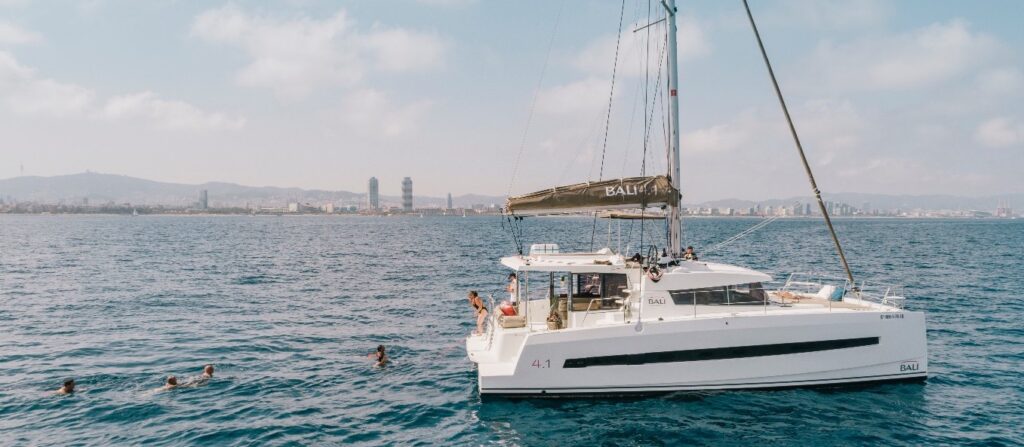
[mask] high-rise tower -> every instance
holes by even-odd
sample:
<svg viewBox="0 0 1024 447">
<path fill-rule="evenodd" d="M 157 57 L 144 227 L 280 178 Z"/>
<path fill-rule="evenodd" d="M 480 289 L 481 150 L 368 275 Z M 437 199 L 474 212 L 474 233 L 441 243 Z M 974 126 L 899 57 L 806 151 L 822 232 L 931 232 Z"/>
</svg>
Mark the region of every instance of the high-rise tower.
<svg viewBox="0 0 1024 447">
<path fill-rule="evenodd" d="M 451 193 L 448 193 L 447 196 L 447 203 L 446 201 L 447 208 L 445 208 L 450 210 L 453 209 L 453 202 L 452 198 Z"/>
<path fill-rule="evenodd" d="M 368 182 L 368 204 L 369 209 L 373 210 L 377 210 L 379 207 L 379 190 L 378 179 L 375 177 L 371 177 Z"/>
<path fill-rule="evenodd" d="M 413 210 L 413 188 L 412 181 L 410 177 L 405 177 L 402 182 L 402 201 L 403 211 L 410 212 Z"/>
</svg>

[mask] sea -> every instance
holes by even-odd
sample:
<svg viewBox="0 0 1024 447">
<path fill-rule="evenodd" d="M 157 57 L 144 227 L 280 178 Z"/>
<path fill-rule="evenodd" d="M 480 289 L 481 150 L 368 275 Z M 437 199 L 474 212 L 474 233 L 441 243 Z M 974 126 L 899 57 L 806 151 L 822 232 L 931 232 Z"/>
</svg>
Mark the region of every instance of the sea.
<svg viewBox="0 0 1024 447">
<path fill-rule="evenodd" d="M 664 223 L 595 220 L 581 217 L 525 219 L 516 231 L 499 217 L 221 216 L 166 216 L 0 215 L 0 446 L 356 445 L 641 445 L 1023 445 L 1024 429 L 1024 220 L 837 219 L 835 225 L 857 279 L 905 285 L 908 309 L 927 311 L 930 376 L 927 382 L 838 389 L 690 392 L 643 398 L 512 400 L 481 398 L 476 389 L 476 373 L 464 350 L 464 339 L 475 326 L 465 293 L 500 296 L 507 272 L 497 261 L 524 243 L 557 243 L 566 251 L 611 246 L 628 254 L 644 244 L 664 244 Z M 702 258 L 754 267 L 782 280 L 792 271 L 842 272 L 824 224 L 818 219 L 781 219 Z M 750 218 L 705 218 L 684 221 L 684 240 L 700 253 L 759 222 Z M 217 368 L 213 379 L 201 385 L 158 391 L 168 374 L 187 382 L 209 363 Z M 394 362 L 380 369 L 366 355 L 384 343 Z M 77 392 L 66 396 L 53 393 L 66 377 L 77 380 Z"/>
</svg>

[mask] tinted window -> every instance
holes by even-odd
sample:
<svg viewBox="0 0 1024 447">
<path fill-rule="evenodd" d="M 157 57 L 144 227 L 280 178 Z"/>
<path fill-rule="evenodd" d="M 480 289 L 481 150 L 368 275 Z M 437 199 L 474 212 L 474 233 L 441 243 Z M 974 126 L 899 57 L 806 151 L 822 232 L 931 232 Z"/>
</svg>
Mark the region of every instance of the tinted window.
<svg viewBox="0 0 1024 447">
<path fill-rule="evenodd" d="M 760 283 L 754 283 L 734 286 L 669 291 L 673 301 L 677 305 L 745 305 L 764 304 L 766 297 L 765 293 Z"/>
</svg>

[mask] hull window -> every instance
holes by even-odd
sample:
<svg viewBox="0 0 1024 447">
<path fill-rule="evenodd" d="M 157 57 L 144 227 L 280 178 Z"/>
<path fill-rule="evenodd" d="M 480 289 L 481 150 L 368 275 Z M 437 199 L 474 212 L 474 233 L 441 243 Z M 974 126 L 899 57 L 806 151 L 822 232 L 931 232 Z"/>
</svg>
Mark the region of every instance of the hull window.
<svg viewBox="0 0 1024 447">
<path fill-rule="evenodd" d="M 833 350 L 875 345 L 879 344 L 879 337 L 866 337 L 860 338 L 829 340 L 730 347 L 643 353 L 569 359 L 565 360 L 563 368 L 579 368 L 599 366 L 633 365 L 730 359 L 793 354 Z"/>
</svg>

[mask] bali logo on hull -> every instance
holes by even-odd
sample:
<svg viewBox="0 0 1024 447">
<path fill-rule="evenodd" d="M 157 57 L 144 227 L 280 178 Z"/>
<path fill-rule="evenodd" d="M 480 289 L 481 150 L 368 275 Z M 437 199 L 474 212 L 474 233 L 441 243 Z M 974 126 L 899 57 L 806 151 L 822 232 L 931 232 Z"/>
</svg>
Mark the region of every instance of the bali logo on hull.
<svg viewBox="0 0 1024 447">
<path fill-rule="evenodd" d="M 900 365 L 900 372 L 915 372 L 919 370 L 919 363 L 915 361 L 911 362 L 905 362 Z"/>
</svg>

